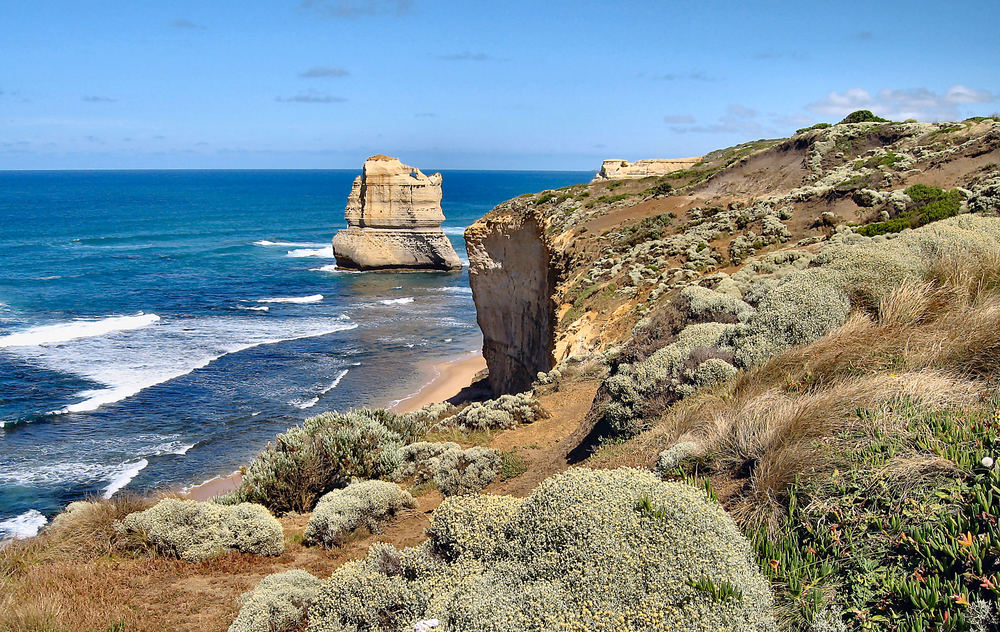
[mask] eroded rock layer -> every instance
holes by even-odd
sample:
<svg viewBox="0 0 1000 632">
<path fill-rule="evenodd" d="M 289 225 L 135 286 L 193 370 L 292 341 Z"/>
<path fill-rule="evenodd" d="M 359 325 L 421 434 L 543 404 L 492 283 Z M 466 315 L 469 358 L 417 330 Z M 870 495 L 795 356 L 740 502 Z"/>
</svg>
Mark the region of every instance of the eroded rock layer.
<svg viewBox="0 0 1000 632">
<path fill-rule="evenodd" d="M 489 384 L 496 394 L 521 392 L 528 389 L 538 373 L 550 370 L 554 363 L 553 354 L 555 319 L 554 289 L 558 275 L 551 262 L 550 249 L 538 220 L 528 207 L 521 207 L 516 199 L 501 206 L 469 227 L 465 234 L 470 262 L 470 281 L 477 310 L 477 319 L 484 336 L 483 351 L 489 370 Z"/>
<path fill-rule="evenodd" d="M 378 155 L 370 157 L 364 164 L 362 176 L 355 178 L 345 211 L 348 227 L 338 232 L 332 240 L 338 267 L 366 270 L 415 269 L 456 270 L 461 268 L 461 263 L 451 243 L 439 227 L 445 218 L 441 209 L 442 177 L 440 172 L 429 176 L 388 156 Z"/>
<path fill-rule="evenodd" d="M 647 177 L 664 175 L 673 172 L 690 168 L 700 161 L 702 157 L 691 157 L 693 158 L 670 159 L 647 159 L 631 162 L 620 159 L 610 159 L 603 161 L 601 169 L 592 181 L 597 182 L 610 180 L 633 179 L 639 179 Z"/>
</svg>

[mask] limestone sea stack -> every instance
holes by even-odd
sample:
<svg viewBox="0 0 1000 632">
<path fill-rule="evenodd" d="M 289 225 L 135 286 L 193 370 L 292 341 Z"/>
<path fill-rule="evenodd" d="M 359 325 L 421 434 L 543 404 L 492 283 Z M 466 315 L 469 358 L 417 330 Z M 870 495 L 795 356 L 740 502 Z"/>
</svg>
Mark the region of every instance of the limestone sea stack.
<svg viewBox="0 0 1000 632">
<path fill-rule="evenodd" d="M 703 159 L 699 157 L 672 159 L 647 159 L 631 162 L 620 159 L 612 159 L 604 160 L 601 169 L 591 182 L 599 182 L 612 180 L 639 179 L 647 177 L 665 175 L 672 172 L 691 168 Z"/>
<path fill-rule="evenodd" d="M 362 174 L 354 180 L 345 211 L 348 226 L 333 237 L 333 249 L 338 267 L 357 270 L 460 270 L 461 262 L 450 241 L 442 231 L 441 224 L 445 218 L 441 208 L 442 190 L 442 176 L 438 172 L 428 177 L 418 169 L 403 164 L 399 159 L 376 154 L 365 161 Z"/>
</svg>

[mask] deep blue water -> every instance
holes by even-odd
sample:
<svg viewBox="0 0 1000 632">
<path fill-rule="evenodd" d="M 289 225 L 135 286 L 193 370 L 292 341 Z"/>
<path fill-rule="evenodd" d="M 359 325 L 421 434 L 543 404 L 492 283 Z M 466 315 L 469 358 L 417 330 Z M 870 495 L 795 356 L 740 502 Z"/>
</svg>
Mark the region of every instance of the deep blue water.
<svg viewBox="0 0 1000 632">
<path fill-rule="evenodd" d="M 478 349 L 481 343 L 465 269 L 461 273 L 356 274 L 335 270 L 329 243 L 335 231 L 344 226 L 343 210 L 355 171 L 324 171 L 0 172 L 0 533 L 29 533 L 69 501 L 126 488 L 139 490 L 186 485 L 235 470 L 284 429 L 322 411 L 385 404 L 415 391 L 428 379 L 414 365 Z M 462 229 L 498 203 L 519 194 L 588 181 L 590 172 L 518 172 L 444 171 L 445 229 L 465 261 Z"/>
</svg>

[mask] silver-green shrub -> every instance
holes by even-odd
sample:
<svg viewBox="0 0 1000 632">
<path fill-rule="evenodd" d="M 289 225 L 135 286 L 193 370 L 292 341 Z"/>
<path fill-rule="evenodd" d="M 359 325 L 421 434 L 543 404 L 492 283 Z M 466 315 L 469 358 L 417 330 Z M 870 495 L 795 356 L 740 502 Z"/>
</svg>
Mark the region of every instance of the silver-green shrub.
<svg viewBox="0 0 1000 632">
<path fill-rule="evenodd" d="M 214 503 L 167 498 L 148 509 L 127 515 L 116 527 L 122 532 L 137 535 L 163 553 L 189 561 L 198 561 L 231 551 L 272 556 L 280 555 L 284 550 L 283 530 L 280 523 L 262 505 L 247 503 L 227 506 Z"/>
<path fill-rule="evenodd" d="M 478 446 L 462 450 L 449 450 L 430 460 L 429 465 L 436 486 L 443 495 L 448 496 L 467 494 L 476 494 L 498 477 L 503 461 L 502 457 L 498 451 Z"/>
<path fill-rule="evenodd" d="M 697 443 L 689 441 L 684 441 L 676 444 L 660 452 L 656 464 L 656 471 L 662 475 L 666 475 L 670 473 L 685 459 L 697 453 L 701 449 Z"/>
<path fill-rule="evenodd" d="M 370 480 L 352 483 L 345 488 L 333 491 L 324 495 L 315 506 L 304 533 L 304 543 L 330 547 L 337 546 L 346 542 L 356 530 L 363 528 L 374 534 L 380 532 L 382 525 L 403 509 L 416 507 L 416 502 L 410 493 L 400 488 L 397 484 L 384 481 Z"/>
<path fill-rule="evenodd" d="M 222 502 L 258 502 L 278 513 L 310 511 L 322 494 L 347 485 L 352 478 L 372 479 L 389 475 L 400 466 L 400 449 L 426 432 L 426 425 L 418 419 L 381 410 L 360 409 L 344 413 L 328 412 L 312 418 L 280 435 L 252 461 L 245 471 L 239 488 Z"/>
<path fill-rule="evenodd" d="M 304 570 L 295 569 L 266 576 L 254 589 L 243 594 L 239 599 L 241 607 L 237 616 L 229 628 L 229 632 L 286 632 L 293 629 L 304 621 L 309 607 L 314 603 L 322 581 Z"/>
<path fill-rule="evenodd" d="M 506 394 L 492 400 L 472 403 L 453 416 L 445 418 L 435 427 L 439 429 L 455 427 L 469 430 L 492 429 L 508 429 L 522 423 L 531 423 L 545 416 L 545 412 L 534 398 L 530 391 L 518 394 Z"/>
<path fill-rule="evenodd" d="M 401 464 L 393 474 L 392 478 L 398 481 L 412 477 L 414 484 L 418 485 L 433 479 L 434 474 L 430 467 L 431 460 L 450 450 L 461 450 L 460 444 L 450 442 L 416 442 L 403 447 L 401 451 Z"/>
<path fill-rule="evenodd" d="M 650 471 L 573 469 L 546 480 L 523 500 L 498 501 L 485 495 L 446 502 L 433 517 L 427 544 L 398 551 L 387 545 L 374 545 L 365 559 L 342 566 L 324 584 L 309 615 L 310 632 L 370 631 L 383 632 L 411 629 L 418 620 L 439 619 L 441 631 L 662 630 L 771 632 L 774 628 L 770 587 L 752 559 L 750 546 L 726 512 L 700 490 L 685 484 L 662 482 Z M 708 584 L 730 588 L 731 596 L 721 598 L 694 586 Z"/>
</svg>

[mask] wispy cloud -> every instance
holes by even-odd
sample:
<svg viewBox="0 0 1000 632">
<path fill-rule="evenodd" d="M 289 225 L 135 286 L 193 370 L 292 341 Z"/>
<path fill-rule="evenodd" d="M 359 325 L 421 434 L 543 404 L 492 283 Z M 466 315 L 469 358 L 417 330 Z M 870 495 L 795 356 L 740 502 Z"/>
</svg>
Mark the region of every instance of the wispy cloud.
<svg viewBox="0 0 1000 632">
<path fill-rule="evenodd" d="M 766 50 L 754 53 L 752 57 L 757 60 L 768 61 L 790 60 L 797 61 L 801 61 L 808 60 L 810 56 L 806 51 L 788 51 Z"/>
<path fill-rule="evenodd" d="M 860 109 L 867 109 L 883 117 L 899 120 L 913 118 L 926 121 L 955 120 L 962 117 L 961 106 L 996 102 L 1000 96 L 989 91 L 972 89 L 956 84 L 941 94 L 923 87 L 908 89 L 882 89 L 874 95 L 862 88 L 852 88 L 842 92 L 830 92 L 825 98 L 807 105 L 806 109 L 825 116 L 842 117 L 851 112 Z"/>
<path fill-rule="evenodd" d="M 300 4 L 301 9 L 309 10 L 325 16 L 341 18 L 354 18 L 377 15 L 399 15 L 409 12 L 413 6 L 411 0 L 303 0 Z"/>
<path fill-rule="evenodd" d="M 674 125 L 685 124 L 692 124 L 695 122 L 695 118 L 690 115 L 669 115 L 664 117 L 664 122 L 668 124 Z"/>
<path fill-rule="evenodd" d="M 872 40 L 874 37 L 873 33 L 869 31 L 863 31 L 856 33 L 852 38 L 856 40 L 867 41 Z"/>
<path fill-rule="evenodd" d="M 715 81 L 715 79 L 703 71 L 691 71 L 693 72 L 671 73 L 663 74 L 654 76 L 655 79 L 667 81 L 680 81 L 684 80 L 697 81 Z"/>
<path fill-rule="evenodd" d="M 177 18 L 169 22 L 169 26 L 176 29 L 189 30 L 197 30 L 204 29 L 205 27 L 190 20 L 183 18 Z"/>
<path fill-rule="evenodd" d="M 677 133 L 718 134 L 739 134 L 745 136 L 755 136 L 760 137 L 773 131 L 759 121 L 757 111 L 752 108 L 738 104 L 732 104 L 727 107 L 725 114 L 721 116 L 713 123 L 701 125 L 673 125 L 670 129 Z"/>
<path fill-rule="evenodd" d="M 464 52 L 440 55 L 437 57 L 442 60 L 451 61 L 473 61 L 478 62 L 493 61 L 497 61 L 497 59 L 485 53 L 480 52 L 462 51 Z"/>
<path fill-rule="evenodd" d="M 343 77 L 349 75 L 349 72 L 345 69 L 337 67 L 325 66 L 315 66 L 299 74 L 300 77 L 305 78 L 332 78 Z"/>
<path fill-rule="evenodd" d="M 87 95 L 82 97 L 83 102 L 96 103 L 112 103 L 117 102 L 117 99 L 109 97 L 93 95 Z"/>
<path fill-rule="evenodd" d="M 307 103 L 318 104 L 341 103 L 348 99 L 341 97 L 313 91 L 306 92 L 302 92 L 290 97 L 276 97 L 275 101 L 289 103 Z"/>
</svg>

